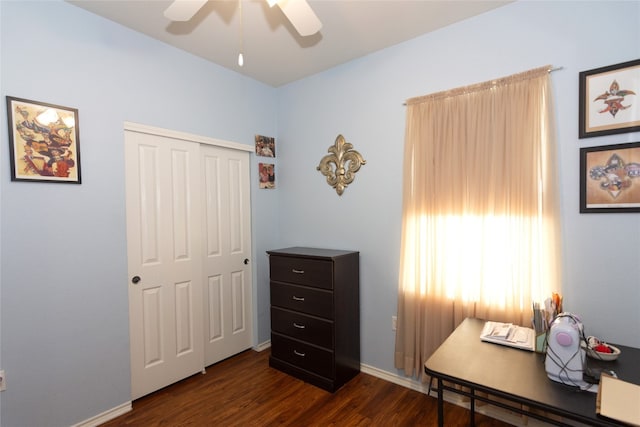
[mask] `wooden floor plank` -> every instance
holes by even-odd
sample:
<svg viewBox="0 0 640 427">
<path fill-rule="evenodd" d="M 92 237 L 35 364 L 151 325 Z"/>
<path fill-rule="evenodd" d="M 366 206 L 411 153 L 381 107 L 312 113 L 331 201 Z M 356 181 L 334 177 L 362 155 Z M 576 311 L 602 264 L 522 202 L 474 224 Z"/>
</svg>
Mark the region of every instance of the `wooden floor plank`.
<svg viewBox="0 0 640 427">
<path fill-rule="evenodd" d="M 102 425 L 102 427 L 143 427 L 272 426 L 437 426 L 437 402 L 434 398 L 367 374 L 361 373 L 333 394 L 292 377 L 268 366 L 269 351 L 257 352 L 249 350 L 238 355 L 207 368 L 206 374 L 198 374 L 137 400 L 133 402 L 133 410 Z M 469 412 L 465 409 L 445 402 L 446 426 L 466 426 L 469 422 Z M 503 427 L 509 425 L 476 413 L 476 425 L 480 427 Z"/>
</svg>

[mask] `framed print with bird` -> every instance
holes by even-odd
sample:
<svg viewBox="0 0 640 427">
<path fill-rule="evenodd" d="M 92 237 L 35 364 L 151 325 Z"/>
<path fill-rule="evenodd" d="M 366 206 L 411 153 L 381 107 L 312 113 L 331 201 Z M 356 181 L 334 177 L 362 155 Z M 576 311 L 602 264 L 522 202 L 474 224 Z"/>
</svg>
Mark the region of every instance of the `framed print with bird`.
<svg viewBox="0 0 640 427">
<path fill-rule="evenodd" d="M 640 68 L 640 59 L 581 72 L 579 74 L 579 138 L 585 138 L 613 134 L 640 131 Z"/>
</svg>

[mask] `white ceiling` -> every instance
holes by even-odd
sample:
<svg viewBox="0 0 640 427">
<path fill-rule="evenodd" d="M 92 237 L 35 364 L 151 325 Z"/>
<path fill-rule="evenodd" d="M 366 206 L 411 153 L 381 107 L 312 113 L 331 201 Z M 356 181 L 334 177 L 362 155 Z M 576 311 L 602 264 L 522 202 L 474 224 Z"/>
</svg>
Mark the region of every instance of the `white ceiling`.
<svg viewBox="0 0 640 427">
<path fill-rule="evenodd" d="M 209 0 L 189 22 L 171 22 L 162 14 L 172 0 L 67 0 L 72 4 L 159 40 L 274 87 L 279 86 L 322 71 L 370 53 L 402 42 L 504 5 L 511 1 L 481 0 L 307 0 L 323 25 L 319 33 L 306 37 L 300 37 L 279 8 L 270 8 L 264 0 L 242 0 L 242 33 L 237 0 Z M 245 65 L 239 68 L 237 60 L 242 38 Z"/>
</svg>

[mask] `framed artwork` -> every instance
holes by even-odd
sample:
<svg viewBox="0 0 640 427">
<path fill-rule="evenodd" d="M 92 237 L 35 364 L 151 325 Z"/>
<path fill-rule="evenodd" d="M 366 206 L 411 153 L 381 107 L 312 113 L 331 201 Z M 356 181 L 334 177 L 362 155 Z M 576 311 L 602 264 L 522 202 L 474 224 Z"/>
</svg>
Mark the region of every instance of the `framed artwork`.
<svg viewBox="0 0 640 427">
<path fill-rule="evenodd" d="M 629 212 L 640 212 L 640 142 L 584 148 L 580 148 L 580 213 Z"/>
<path fill-rule="evenodd" d="M 275 165 L 270 163 L 258 163 L 259 175 L 259 189 L 275 189 Z"/>
<path fill-rule="evenodd" d="M 11 181 L 27 181 L 72 183 L 81 184 L 78 109 L 6 96 L 7 106 L 10 153 Z"/>
<path fill-rule="evenodd" d="M 255 149 L 256 155 L 264 157 L 276 157 L 275 144 L 275 138 L 261 135 L 255 135 Z"/>
<path fill-rule="evenodd" d="M 636 60 L 582 72 L 579 73 L 579 138 L 583 138 L 613 134 L 640 131 L 640 59 Z"/>
</svg>

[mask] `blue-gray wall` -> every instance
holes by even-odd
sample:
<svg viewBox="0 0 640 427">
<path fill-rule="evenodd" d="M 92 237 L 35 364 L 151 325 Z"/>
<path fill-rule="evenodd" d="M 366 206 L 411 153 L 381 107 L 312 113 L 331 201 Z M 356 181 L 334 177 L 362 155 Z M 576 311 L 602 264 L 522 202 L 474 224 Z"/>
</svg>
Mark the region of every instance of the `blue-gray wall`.
<svg viewBox="0 0 640 427">
<path fill-rule="evenodd" d="M 1 277 L 1 359 L 8 378 L 8 390 L 0 394 L 3 427 L 65 426 L 80 422 L 130 400 L 130 388 L 123 126 L 128 121 L 253 145 L 254 133 L 276 136 L 276 110 L 263 108 L 276 102 L 275 89 L 134 32 L 62 1 L 27 2 L 1 1 L 1 94 L 2 98 L 1 157 L 4 164 L 1 185 L 2 226 L 1 235 L 2 265 Z M 5 96 L 9 95 L 78 108 L 82 173 L 82 185 L 11 182 L 9 174 Z M 271 218 L 276 193 L 253 191 L 254 218 Z M 277 234 L 277 221 L 263 227 L 256 221 L 254 252 L 263 254 Z M 268 313 L 263 308 L 257 318 L 264 341 L 268 335 Z M 268 282 L 258 280 L 258 301 L 268 301 Z"/>
<path fill-rule="evenodd" d="M 123 121 L 129 121 L 248 144 L 256 133 L 277 137 L 277 190 L 258 190 L 254 175 L 252 193 L 255 297 L 256 301 L 256 344 L 269 340 L 267 249 L 295 244 L 359 250 L 361 254 L 362 363 L 394 374 L 391 316 L 395 314 L 399 255 L 405 98 L 492 79 L 547 64 L 565 67 L 552 75 L 556 95 L 564 244 L 564 290 L 567 309 L 582 315 L 588 332 L 614 342 L 640 347 L 640 214 L 578 214 L 578 147 L 638 141 L 639 133 L 578 140 L 577 134 L 578 72 L 640 58 L 640 2 L 518 2 L 280 88 L 275 89 L 172 48 L 60 1 L 30 2 L 0 2 L 1 35 L 0 95 L 21 97 L 79 108 L 83 185 L 10 182 L 6 119 L 0 128 L 0 241 L 0 367 L 7 370 L 9 389 L 0 394 L 0 424 L 4 427 L 62 426 L 78 423 L 130 400 L 127 275 L 124 192 Z M 330 188 L 315 167 L 340 132 L 368 160 L 341 198 Z M 603 20 L 615 19 L 615 33 Z M 4 104 L 0 117 L 7 117 Z M 261 158 L 252 157 L 254 167 Z"/>
<path fill-rule="evenodd" d="M 549 64 L 563 69 L 552 73 L 557 111 L 557 136 L 559 148 L 559 181 L 563 222 L 565 308 L 582 316 L 587 333 L 603 337 L 610 341 L 640 347 L 640 214 L 579 214 L 579 147 L 639 141 L 640 133 L 584 139 L 578 139 L 578 72 L 640 58 L 640 2 L 540 2 L 526 1 L 515 3 L 376 53 L 279 89 L 278 134 L 282 147 L 280 159 L 280 205 L 281 238 L 284 245 L 303 244 L 361 250 L 362 362 L 393 373 L 394 334 L 391 330 L 391 316 L 396 313 L 401 219 L 402 153 L 404 140 L 405 99 L 489 80 Z M 339 198 L 314 168 L 340 132 L 367 160 L 351 186 Z M 616 15 L 615 36 L 599 23 Z M 640 104 L 640 97 L 629 101 Z"/>
</svg>

